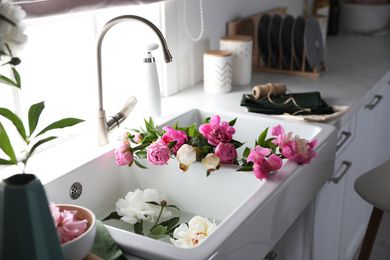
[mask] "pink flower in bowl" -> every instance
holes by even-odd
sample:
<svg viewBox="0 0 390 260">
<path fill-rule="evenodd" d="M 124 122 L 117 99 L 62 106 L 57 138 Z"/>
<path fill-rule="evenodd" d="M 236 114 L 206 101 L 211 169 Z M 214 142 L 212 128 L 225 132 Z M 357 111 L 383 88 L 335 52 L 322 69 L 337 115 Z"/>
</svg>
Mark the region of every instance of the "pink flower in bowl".
<svg viewBox="0 0 390 260">
<path fill-rule="evenodd" d="M 274 154 L 270 155 L 267 160 L 265 157 L 269 155 L 271 152 L 271 150 L 267 148 L 264 148 L 260 146 L 256 146 L 256 149 L 251 149 L 249 156 L 247 158 L 247 162 L 252 162 L 254 163 L 253 168 L 255 175 L 258 179 L 262 179 L 267 178 L 270 172 L 273 171 L 279 170 L 282 166 L 283 163 L 281 158 L 278 155 Z"/>
<path fill-rule="evenodd" d="M 158 139 L 158 140 L 147 147 L 147 157 L 149 161 L 150 162 L 154 165 L 162 165 L 166 164 L 171 157 L 171 151 L 168 146 L 162 139 Z"/>
<path fill-rule="evenodd" d="M 177 152 L 183 144 L 185 144 L 188 139 L 188 138 L 185 132 L 180 130 L 176 130 L 169 126 L 166 126 L 162 129 L 166 131 L 162 138 L 165 143 L 168 144 L 172 142 L 173 141 L 177 141 L 176 145 L 172 148 L 175 155 Z"/>
<path fill-rule="evenodd" d="M 220 117 L 217 115 L 211 118 L 209 123 L 204 124 L 199 127 L 199 132 L 208 140 L 209 144 L 216 146 L 220 143 L 223 142 L 223 143 L 227 143 L 232 140 L 233 136 L 233 135 L 236 131 L 234 127 L 230 126 L 228 122 L 224 121 L 220 123 Z"/>
<path fill-rule="evenodd" d="M 219 143 L 216 148 L 215 150 L 215 154 L 219 156 L 221 161 L 221 163 L 228 164 L 233 164 L 235 159 L 237 158 L 237 152 L 235 148 L 234 144 L 228 143 Z"/>
</svg>

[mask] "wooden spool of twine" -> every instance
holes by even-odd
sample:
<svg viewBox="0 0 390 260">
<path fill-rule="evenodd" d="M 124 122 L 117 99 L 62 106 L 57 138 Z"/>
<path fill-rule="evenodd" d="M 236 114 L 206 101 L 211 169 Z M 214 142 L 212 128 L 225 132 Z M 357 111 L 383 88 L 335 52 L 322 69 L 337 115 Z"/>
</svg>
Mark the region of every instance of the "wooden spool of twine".
<svg viewBox="0 0 390 260">
<path fill-rule="evenodd" d="M 283 83 L 279 83 L 271 84 L 273 83 L 268 83 L 264 85 L 258 85 L 254 87 L 252 91 L 254 100 L 255 99 L 268 99 L 270 103 L 271 103 L 278 106 L 280 105 L 284 105 L 290 102 L 294 102 L 292 103 L 300 110 L 293 113 L 292 115 L 295 115 L 304 112 L 311 112 L 311 109 L 307 108 L 303 108 L 298 105 L 295 100 L 290 93 L 289 98 L 282 103 L 276 103 L 270 98 L 286 96 L 286 91 L 287 91 L 286 87 Z"/>
<path fill-rule="evenodd" d="M 286 87 L 283 83 L 279 83 L 271 84 L 273 83 L 268 83 L 264 85 L 258 85 L 254 87 L 253 88 L 253 95 L 255 99 L 260 99 L 268 97 L 275 97 L 282 96 L 286 94 Z"/>
</svg>

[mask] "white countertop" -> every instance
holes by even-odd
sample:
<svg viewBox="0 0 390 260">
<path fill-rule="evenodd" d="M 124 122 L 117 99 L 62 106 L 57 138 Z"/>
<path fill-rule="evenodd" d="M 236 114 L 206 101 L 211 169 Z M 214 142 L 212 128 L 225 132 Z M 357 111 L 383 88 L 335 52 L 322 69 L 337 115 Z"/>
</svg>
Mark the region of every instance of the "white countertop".
<svg viewBox="0 0 390 260">
<path fill-rule="evenodd" d="M 228 111 L 238 113 L 246 113 L 245 107 L 240 107 L 240 101 L 243 94 L 251 94 L 253 86 L 270 82 L 273 83 L 284 83 L 289 90 L 294 93 L 304 92 L 319 91 L 323 99 L 330 105 L 351 106 L 351 111 L 343 116 L 335 120 L 327 122 L 338 127 L 342 126 L 356 110 L 365 94 L 370 90 L 388 73 L 390 73 L 390 37 L 381 37 L 350 35 L 339 35 L 335 36 L 328 36 L 325 54 L 325 61 L 328 68 L 327 72 L 321 72 L 320 77 L 317 78 L 260 72 L 253 72 L 252 76 L 252 80 L 250 84 L 241 86 L 233 86 L 231 92 L 224 94 L 210 94 L 203 91 L 203 84 L 202 82 L 162 100 L 163 114 L 165 115 L 191 108 L 197 108 Z"/>
</svg>

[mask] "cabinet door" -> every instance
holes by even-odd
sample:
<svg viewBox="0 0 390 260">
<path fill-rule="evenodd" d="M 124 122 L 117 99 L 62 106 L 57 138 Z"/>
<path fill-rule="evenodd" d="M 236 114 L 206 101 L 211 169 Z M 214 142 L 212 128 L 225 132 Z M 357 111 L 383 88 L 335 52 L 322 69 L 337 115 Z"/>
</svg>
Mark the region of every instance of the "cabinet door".
<svg viewBox="0 0 390 260">
<path fill-rule="evenodd" d="M 370 167 L 371 169 L 376 167 L 388 160 L 390 157 L 390 149 L 387 148 L 390 146 L 389 130 L 390 132 L 390 79 L 385 79 L 380 82 L 380 89 L 373 96 L 371 100 L 365 107 L 366 113 L 370 115 L 371 121 L 371 128 L 369 136 L 367 137 L 370 141 Z"/>
</svg>

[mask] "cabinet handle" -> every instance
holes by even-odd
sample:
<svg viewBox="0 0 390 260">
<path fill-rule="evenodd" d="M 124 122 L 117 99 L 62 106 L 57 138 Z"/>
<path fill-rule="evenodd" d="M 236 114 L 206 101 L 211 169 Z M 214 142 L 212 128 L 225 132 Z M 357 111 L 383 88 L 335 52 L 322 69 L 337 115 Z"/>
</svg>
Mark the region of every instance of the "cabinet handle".
<svg viewBox="0 0 390 260">
<path fill-rule="evenodd" d="M 342 130 L 339 140 L 342 138 L 343 138 L 340 143 L 336 145 L 336 152 L 342 147 L 351 136 L 351 132 L 343 131 Z"/>
<path fill-rule="evenodd" d="M 352 164 L 350 161 L 344 161 L 342 162 L 342 166 L 344 165 L 346 167 L 342 173 L 338 177 L 334 177 L 330 178 L 330 182 L 331 181 L 336 184 L 338 183 L 347 172 L 350 168 Z"/>
<path fill-rule="evenodd" d="M 274 251 L 272 251 L 268 253 L 264 259 L 269 260 L 273 260 L 277 257 L 277 253 Z"/>
<path fill-rule="evenodd" d="M 374 103 L 365 105 L 365 109 L 366 108 L 370 110 L 373 110 L 376 106 L 381 101 L 383 97 L 382 95 L 375 95 L 373 99 L 374 101 Z"/>
</svg>

